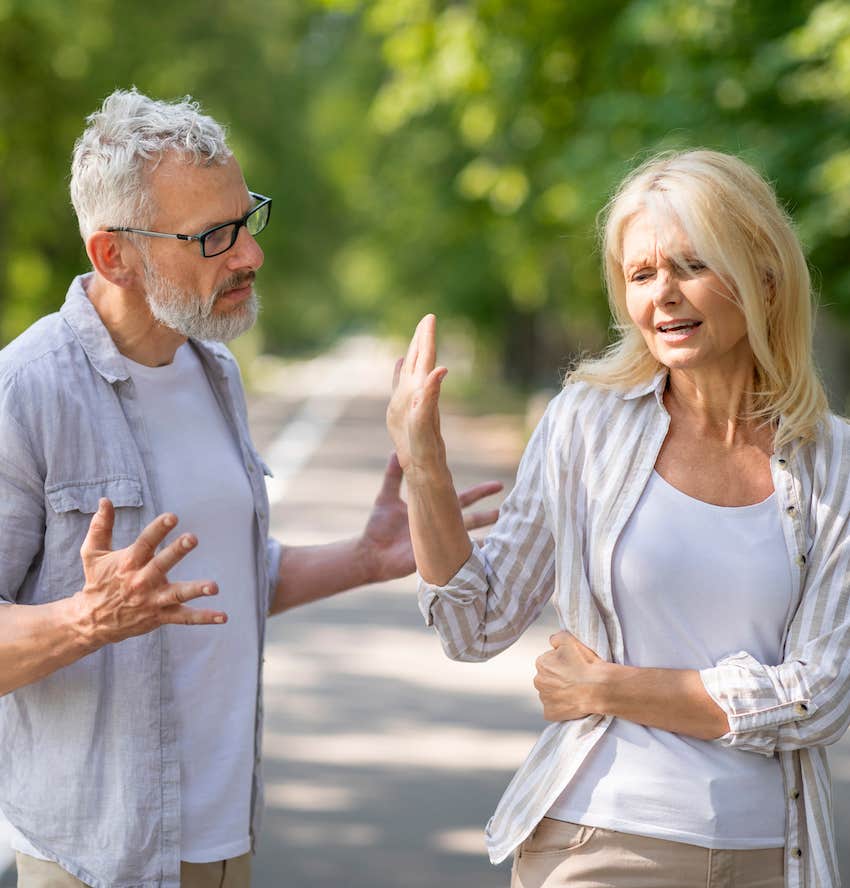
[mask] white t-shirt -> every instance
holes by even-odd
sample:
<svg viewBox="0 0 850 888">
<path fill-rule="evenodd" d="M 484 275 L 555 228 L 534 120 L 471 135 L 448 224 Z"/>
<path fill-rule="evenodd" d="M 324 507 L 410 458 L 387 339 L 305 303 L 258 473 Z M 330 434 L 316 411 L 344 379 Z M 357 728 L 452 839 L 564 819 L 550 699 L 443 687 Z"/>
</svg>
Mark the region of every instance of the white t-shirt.
<svg viewBox="0 0 850 888">
<path fill-rule="evenodd" d="M 181 763 L 181 859 L 190 862 L 206 862 L 238 856 L 250 850 L 249 829 L 255 735 L 255 712 L 258 670 L 257 592 L 253 498 L 241 454 L 195 352 L 188 343 L 179 348 L 171 365 L 153 368 L 127 361 L 141 403 L 153 455 L 152 468 L 162 510 L 175 512 L 180 522 L 167 541 L 182 531 L 191 531 L 198 539 L 198 546 L 169 573 L 170 580 L 214 579 L 219 585 L 219 595 L 190 602 L 194 606 L 224 610 L 228 616 L 227 624 L 206 626 L 167 625 L 177 708 Z"/>
<path fill-rule="evenodd" d="M 626 665 L 683 669 L 705 669 L 736 650 L 746 650 L 764 664 L 781 663 L 781 638 L 792 596 L 792 583 L 775 494 L 759 504 L 741 507 L 716 507 L 683 494 L 654 471 L 615 548 L 612 569 L 614 604 L 623 629 Z M 547 815 L 562 820 L 717 849 L 779 848 L 785 844 L 785 808 L 783 780 L 778 760 L 615 718 Z"/>
</svg>

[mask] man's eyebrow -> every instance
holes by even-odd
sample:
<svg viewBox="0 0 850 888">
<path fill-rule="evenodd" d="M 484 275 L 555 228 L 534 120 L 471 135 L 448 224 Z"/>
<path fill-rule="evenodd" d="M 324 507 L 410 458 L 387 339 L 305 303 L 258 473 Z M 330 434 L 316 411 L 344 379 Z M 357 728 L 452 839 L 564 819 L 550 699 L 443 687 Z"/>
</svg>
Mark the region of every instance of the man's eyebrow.
<svg viewBox="0 0 850 888">
<path fill-rule="evenodd" d="M 212 221 L 202 225 L 198 230 L 198 234 L 217 227 L 221 225 L 225 225 L 239 220 L 252 209 L 255 207 L 258 202 L 251 197 L 249 197 L 249 206 L 243 214 L 238 217 L 216 221 Z"/>
</svg>

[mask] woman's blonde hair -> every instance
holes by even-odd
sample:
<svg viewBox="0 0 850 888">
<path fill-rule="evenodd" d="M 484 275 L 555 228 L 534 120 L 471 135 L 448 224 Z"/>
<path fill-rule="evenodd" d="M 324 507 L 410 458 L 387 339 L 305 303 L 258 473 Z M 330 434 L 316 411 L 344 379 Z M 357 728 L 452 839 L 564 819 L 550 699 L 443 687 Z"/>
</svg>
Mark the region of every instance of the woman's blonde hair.
<svg viewBox="0 0 850 888">
<path fill-rule="evenodd" d="M 687 237 L 697 257 L 735 293 L 746 322 L 749 342 L 756 362 L 753 417 L 778 426 L 776 447 L 797 438 L 811 438 L 829 406 L 812 359 L 812 288 L 808 267 L 792 222 L 763 178 L 741 159 L 707 149 L 664 154 L 647 161 L 627 176 L 599 216 L 605 280 L 618 339 L 599 357 L 583 361 L 569 375 L 567 381 L 583 380 L 609 388 L 624 389 L 647 382 L 664 367 L 654 358 L 627 311 L 623 267 L 623 236 L 628 223 L 639 213 L 647 213 L 656 223 L 662 242 L 665 230 L 678 226 Z"/>
</svg>

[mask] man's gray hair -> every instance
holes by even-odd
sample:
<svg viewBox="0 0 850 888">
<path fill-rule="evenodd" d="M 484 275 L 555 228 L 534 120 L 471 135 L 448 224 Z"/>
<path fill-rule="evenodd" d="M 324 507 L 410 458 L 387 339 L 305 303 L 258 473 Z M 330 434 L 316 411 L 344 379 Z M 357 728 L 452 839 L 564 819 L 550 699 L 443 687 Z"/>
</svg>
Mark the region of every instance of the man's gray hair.
<svg viewBox="0 0 850 888">
<path fill-rule="evenodd" d="M 111 226 L 150 227 L 155 210 L 145 179 L 168 151 L 180 152 L 187 162 L 199 165 L 224 164 L 233 154 L 227 145 L 225 128 L 200 111 L 199 105 L 188 96 L 173 102 L 153 100 L 134 89 L 117 90 L 105 99 L 101 108 L 87 118 L 87 127 L 74 146 L 70 190 L 82 237 L 85 241 L 94 231 Z"/>
</svg>

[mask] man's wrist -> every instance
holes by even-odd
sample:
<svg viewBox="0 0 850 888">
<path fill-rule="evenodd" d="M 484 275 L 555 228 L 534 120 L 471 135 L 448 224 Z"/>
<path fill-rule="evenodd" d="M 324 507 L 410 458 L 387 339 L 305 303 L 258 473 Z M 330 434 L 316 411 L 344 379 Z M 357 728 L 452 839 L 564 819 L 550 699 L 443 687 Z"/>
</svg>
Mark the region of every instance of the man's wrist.
<svg viewBox="0 0 850 888">
<path fill-rule="evenodd" d="M 84 598 L 84 592 L 80 591 L 74 595 L 56 603 L 60 608 L 60 617 L 69 629 L 72 637 L 72 642 L 79 650 L 82 657 L 103 646 L 104 642 L 99 639 L 95 620 L 91 611 L 86 605 Z"/>
</svg>

